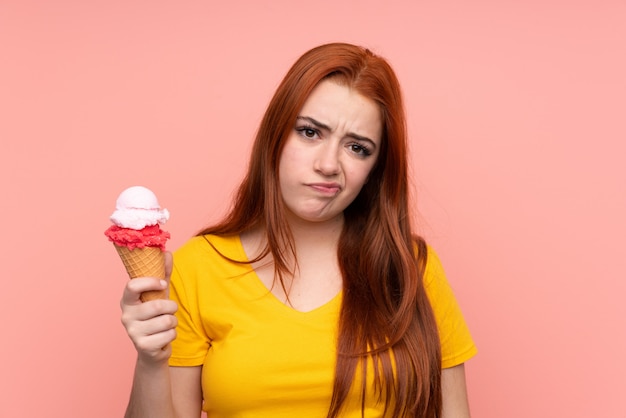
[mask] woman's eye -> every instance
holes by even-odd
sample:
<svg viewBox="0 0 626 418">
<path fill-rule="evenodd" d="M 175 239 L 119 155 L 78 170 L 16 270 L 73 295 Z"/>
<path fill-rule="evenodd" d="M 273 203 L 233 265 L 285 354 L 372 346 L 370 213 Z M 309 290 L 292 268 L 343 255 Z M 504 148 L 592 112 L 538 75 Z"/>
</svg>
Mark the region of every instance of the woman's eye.
<svg viewBox="0 0 626 418">
<path fill-rule="evenodd" d="M 360 156 L 367 156 L 371 155 L 371 151 L 366 147 L 360 144 L 356 143 L 353 143 L 349 145 L 349 149 L 354 153 L 359 155 Z"/>
<path fill-rule="evenodd" d="M 318 133 L 315 129 L 307 127 L 300 127 L 296 129 L 299 133 L 302 136 L 308 139 L 313 139 L 317 137 Z"/>
</svg>

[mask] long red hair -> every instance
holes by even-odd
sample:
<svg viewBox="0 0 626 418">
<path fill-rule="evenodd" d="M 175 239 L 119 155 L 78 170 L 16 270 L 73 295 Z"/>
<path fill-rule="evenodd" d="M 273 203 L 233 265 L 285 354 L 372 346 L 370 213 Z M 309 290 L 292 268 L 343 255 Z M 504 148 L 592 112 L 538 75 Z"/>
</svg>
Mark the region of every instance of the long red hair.
<svg viewBox="0 0 626 418">
<path fill-rule="evenodd" d="M 427 255 L 426 243 L 411 232 L 409 203 L 406 121 L 399 83 L 393 71 L 386 61 L 365 48 L 343 43 L 334 43 L 317 47 L 304 54 L 286 74 L 270 103 L 257 133 L 247 174 L 240 186 L 229 214 L 218 224 L 202 230 L 198 235 L 212 234 L 223 235 L 239 234 L 260 225 L 265 227 L 268 245 L 258 260 L 271 253 L 277 278 L 284 288 L 283 277 L 291 273 L 286 254 L 294 255 L 293 240 L 284 216 L 285 210 L 278 183 L 278 164 L 283 146 L 307 97 L 320 81 L 330 78 L 350 87 L 379 105 L 383 119 L 383 135 L 379 157 L 368 181 L 355 200 L 345 209 L 344 224 L 338 247 L 338 259 L 343 278 L 343 299 L 340 316 L 335 378 L 328 418 L 337 417 L 353 383 L 359 364 L 365 372 L 368 358 L 372 360 L 375 389 L 394 417 L 435 418 L 441 416 L 441 359 L 439 339 L 434 316 L 423 285 L 423 276 Z M 362 379 L 361 393 L 365 393 L 366 381 Z"/>
</svg>

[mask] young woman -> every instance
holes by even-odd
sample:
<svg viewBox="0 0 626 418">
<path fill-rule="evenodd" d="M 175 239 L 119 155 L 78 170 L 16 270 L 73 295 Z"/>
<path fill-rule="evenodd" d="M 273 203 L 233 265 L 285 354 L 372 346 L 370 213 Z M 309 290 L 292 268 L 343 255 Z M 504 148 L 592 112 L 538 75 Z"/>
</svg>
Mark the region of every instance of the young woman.
<svg viewBox="0 0 626 418">
<path fill-rule="evenodd" d="M 276 91 L 258 131 L 247 174 L 240 187 L 229 215 L 221 222 L 202 231 L 175 253 L 173 266 L 170 258 L 171 283 L 150 278 L 129 280 L 122 299 L 122 320 L 138 352 L 134 382 L 126 417 L 157 417 L 198 418 L 204 409 L 209 417 L 342 417 L 469 417 L 463 363 L 477 352 L 437 257 L 422 239 L 412 234 L 407 173 L 407 142 L 404 111 L 398 81 L 386 61 L 363 48 L 347 44 L 328 44 L 310 50 L 294 64 Z M 141 292 L 169 287 L 170 299 L 140 303 Z"/>
</svg>

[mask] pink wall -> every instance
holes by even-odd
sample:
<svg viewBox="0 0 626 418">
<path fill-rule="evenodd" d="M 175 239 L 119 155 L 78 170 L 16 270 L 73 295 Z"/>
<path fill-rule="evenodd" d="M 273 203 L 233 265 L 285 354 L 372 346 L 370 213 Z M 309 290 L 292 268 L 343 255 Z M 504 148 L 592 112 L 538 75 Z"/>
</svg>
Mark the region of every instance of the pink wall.
<svg viewBox="0 0 626 418">
<path fill-rule="evenodd" d="M 171 212 L 172 249 L 223 211 L 247 161 L 251 139 L 272 91 L 295 58 L 315 44 L 341 40 L 367 45 L 388 58 L 397 70 L 405 90 L 423 231 L 440 253 L 481 352 L 467 365 L 472 408 L 476 418 L 568 417 L 626 418 L 626 324 L 625 281 L 626 145 L 626 3 L 622 1 L 357 1 L 319 0 L 300 5 L 292 1 L 171 2 L 153 1 L 5 1 L 0 2 L 0 176 L 3 194 L 1 209 L 4 233 L 0 250 L 3 274 L 0 417 L 121 417 L 129 390 L 134 353 L 119 322 L 118 302 L 125 278 L 119 259 L 102 234 L 119 190 L 140 183 L 154 189 Z"/>
</svg>

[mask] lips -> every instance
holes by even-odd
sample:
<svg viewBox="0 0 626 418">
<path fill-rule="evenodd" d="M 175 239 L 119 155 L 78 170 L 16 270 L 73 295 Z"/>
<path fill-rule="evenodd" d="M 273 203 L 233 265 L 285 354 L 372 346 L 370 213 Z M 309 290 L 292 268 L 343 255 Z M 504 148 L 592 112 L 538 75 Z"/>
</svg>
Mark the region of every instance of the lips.
<svg viewBox="0 0 626 418">
<path fill-rule="evenodd" d="M 340 185 L 336 183 L 311 183 L 307 185 L 314 190 L 323 194 L 328 195 L 334 195 L 338 193 L 341 189 Z"/>
</svg>

